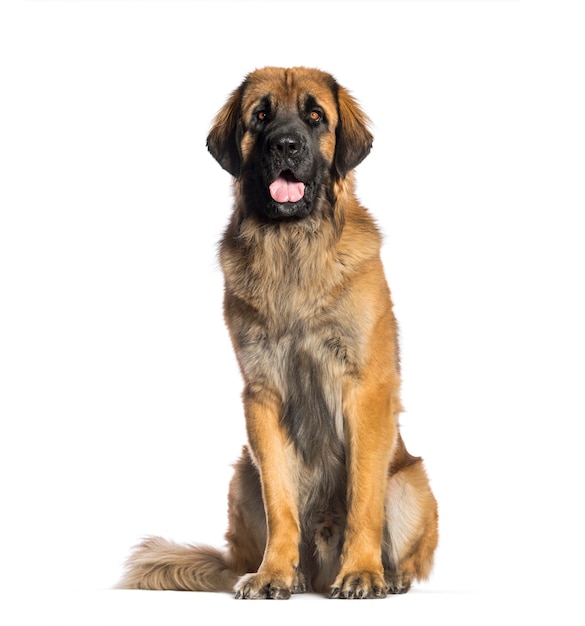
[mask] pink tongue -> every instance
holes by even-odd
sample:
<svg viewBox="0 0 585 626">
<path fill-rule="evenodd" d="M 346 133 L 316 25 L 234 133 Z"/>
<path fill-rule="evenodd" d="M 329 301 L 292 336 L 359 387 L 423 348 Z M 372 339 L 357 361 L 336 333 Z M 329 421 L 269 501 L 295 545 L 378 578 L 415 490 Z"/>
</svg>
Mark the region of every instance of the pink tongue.
<svg viewBox="0 0 585 626">
<path fill-rule="evenodd" d="M 299 181 L 290 181 L 280 175 L 274 182 L 270 184 L 269 189 L 271 197 L 277 202 L 281 203 L 286 202 L 296 202 L 302 198 L 304 194 L 304 184 Z"/>
</svg>

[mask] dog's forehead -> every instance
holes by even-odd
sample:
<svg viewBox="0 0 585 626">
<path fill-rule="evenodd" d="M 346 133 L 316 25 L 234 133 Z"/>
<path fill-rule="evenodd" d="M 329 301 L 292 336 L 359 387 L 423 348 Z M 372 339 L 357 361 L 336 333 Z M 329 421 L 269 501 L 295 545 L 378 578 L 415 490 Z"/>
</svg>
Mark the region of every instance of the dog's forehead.
<svg viewBox="0 0 585 626">
<path fill-rule="evenodd" d="M 335 90 L 336 84 L 332 76 L 319 70 L 303 68 L 265 68 L 252 73 L 246 78 L 242 101 L 242 108 L 246 110 L 264 101 L 268 101 L 274 106 L 286 108 L 291 107 L 303 107 L 309 101 L 327 109 L 330 116 L 336 113 L 337 106 Z"/>
</svg>

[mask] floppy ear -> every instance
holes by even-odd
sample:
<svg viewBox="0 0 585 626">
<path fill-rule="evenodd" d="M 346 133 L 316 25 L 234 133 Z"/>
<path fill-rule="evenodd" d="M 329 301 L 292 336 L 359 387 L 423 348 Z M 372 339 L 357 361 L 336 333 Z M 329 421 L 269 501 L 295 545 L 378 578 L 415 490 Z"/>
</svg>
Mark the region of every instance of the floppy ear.
<svg viewBox="0 0 585 626">
<path fill-rule="evenodd" d="M 214 120 L 207 141 L 208 150 L 221 166 L 236 178 L 240 177 L 241 167 L 241 157 L 239 144 L 241 133 L 240 110 L 243 85 L 232 93 L 224 107 L 219 111 Z"/>
<path fill-rule="evenodd" d="M 334 162 L 340 177 L 344 178 L 348 172 L 356 167 L 369 153 L 372 147 L 373 137 L 368 127 L 369 120 L 356 101 L 345 88 L 338 86 L 337 94 L 339 119 L 336 131 L 336 148 Z"/>
</svg>

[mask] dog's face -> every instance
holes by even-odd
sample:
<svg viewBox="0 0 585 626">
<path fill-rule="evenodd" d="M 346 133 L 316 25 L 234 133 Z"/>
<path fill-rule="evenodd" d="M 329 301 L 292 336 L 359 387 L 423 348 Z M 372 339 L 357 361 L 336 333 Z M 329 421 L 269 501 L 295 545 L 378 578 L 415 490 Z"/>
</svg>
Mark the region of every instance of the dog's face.
<svg viewBox="0 0 585 626">
<path fill-rule="evenodd" d="M 266 68 L 249 74 L 217 116 L 208 138 L 208 147 L 211 153 L 241 184 L 246 210 L 268 220 L 301 219 L 316 211 L 334 181 L 344 177 L 370 152 L 372 137 L 367 127 L 367 119 L 354 100 L 330 75 L 318 70 L 303 68 Z"/>
</svg>

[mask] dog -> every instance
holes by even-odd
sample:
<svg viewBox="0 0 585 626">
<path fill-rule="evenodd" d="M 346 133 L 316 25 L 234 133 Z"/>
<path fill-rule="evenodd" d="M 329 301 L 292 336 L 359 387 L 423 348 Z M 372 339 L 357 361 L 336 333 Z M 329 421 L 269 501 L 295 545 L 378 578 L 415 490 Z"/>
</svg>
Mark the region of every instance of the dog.
<svg viewBox="0 0 585 626">
<path fill-rule="evenodd" d="M 400 373 L 397 326 L 380 256 L 381 235 L 368 211 L 358 203 L 354 189 L 354 169 L 370 152 L 373 140 L 367 117 L 351 94 L 329 74 L 316 69 L 267 67 L 250 73 L 215 117 L 207 141 L 209 152 L 234 179 L 234 211 L 221 241 L 219 256 L 225 282 L 224 315 L 244 381 L 243 401 L 248 441 L 238 462 L 229 488 L 226 550 L 196 545 L 181 545 L 151 536 L 133 550 L 119 588 L 236 592 L 235 598 L 286 598 L 305 591 L 327 594 L 332 598 L 378 598 L 408 591 L 413 581 L 428 579 L 438 539 L 438 511 L 422 459 L 409 454 L 399 433 Z"/>
</svg>

